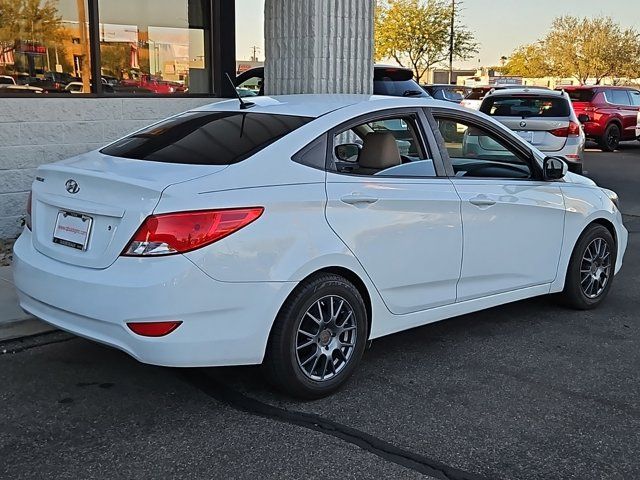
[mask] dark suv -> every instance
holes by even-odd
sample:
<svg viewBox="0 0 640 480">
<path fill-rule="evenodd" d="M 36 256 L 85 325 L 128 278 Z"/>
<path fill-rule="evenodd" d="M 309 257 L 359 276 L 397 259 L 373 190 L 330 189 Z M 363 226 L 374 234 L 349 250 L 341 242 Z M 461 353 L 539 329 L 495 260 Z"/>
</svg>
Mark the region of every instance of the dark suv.
<svg viewBox="0 0 640 480">
<path fill-rule="evenodd" d="M 430 97 L 413 78 L 413 71 L 405 68 L 392 66 L 376 65 L 374 68 L 374 95 L 380 95 L 414 97 Z M 264 91 L 263 83 L 264 73 L 264 67 L 255 67 L 244 72 L 236 77 L 236 88 L 243 90 L 249 89 L 254 90 L 256 94 L 263 95 Z M 242 90 L 240 94 L 246 94 Z"/>
<path fill-rule="evenodd" d="M 574 109 L 583 126 L 587 138 L 591 139 L 597 142 L 602 150 L 609 152 L 614 151 L 618 146 L 620 141 L 635 140 L 638 136 L 636 129 L 640 122 L 640 90 L 628 87 L 598 86 L 567 86 L 555 88 L 557 90 L 565 90 L 569 95 L 572 101 Z"/>
</svg>

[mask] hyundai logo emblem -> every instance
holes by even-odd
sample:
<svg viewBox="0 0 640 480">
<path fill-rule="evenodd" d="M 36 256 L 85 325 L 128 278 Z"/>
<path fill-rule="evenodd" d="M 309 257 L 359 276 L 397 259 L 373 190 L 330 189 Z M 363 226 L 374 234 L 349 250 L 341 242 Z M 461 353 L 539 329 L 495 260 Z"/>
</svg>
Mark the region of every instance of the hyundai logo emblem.
<svg viewBox="0 0 640 480">
<path fill-rule="evenodd" d="M 527 123 L 525 121 L 521 121 L 520 123 L 520 127 L 526 127 Z"/>
<path fill-rule="evenodd" d="M 66 181 L 65 185 L 66 191 L 72 194 L 75 194 L 79 192 L 80 188 L 78 184 L 75 180 L 71 179 L 70 179 Z"/>
</svg>

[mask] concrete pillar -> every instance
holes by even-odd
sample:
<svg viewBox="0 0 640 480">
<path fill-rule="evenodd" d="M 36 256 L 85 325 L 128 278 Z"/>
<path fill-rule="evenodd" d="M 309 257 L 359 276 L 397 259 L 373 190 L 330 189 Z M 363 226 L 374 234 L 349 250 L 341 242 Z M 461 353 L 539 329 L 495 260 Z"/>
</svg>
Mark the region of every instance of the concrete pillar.
<svg viewBox="0 0 640 480">
<path fill-rule="evenodd" d="M 266 95 L 309 93 L 358 93 L 371 94 L 373 90 L 373 50 L 374 0 L 265 0 L 265 91 Z"/>
</svg>

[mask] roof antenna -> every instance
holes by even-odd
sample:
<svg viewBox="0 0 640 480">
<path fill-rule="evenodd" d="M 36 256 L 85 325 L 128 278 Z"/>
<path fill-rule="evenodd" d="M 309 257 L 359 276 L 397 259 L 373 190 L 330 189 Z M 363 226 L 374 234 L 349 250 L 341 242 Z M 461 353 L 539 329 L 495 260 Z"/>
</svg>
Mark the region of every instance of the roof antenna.
<svg viewBox="0 0 640 480">
<path fill-rule="evenodd" d="M 225 73 L 226 76 L 236 96 L 240 103 L 240 108 L 241 110 L 245 110 L 254 106 L 255 106 L 255 103 L 251 102 L 247 102 L 243 100 L 236 88 L 236 87 L 229 74 Z"/>
</svg>

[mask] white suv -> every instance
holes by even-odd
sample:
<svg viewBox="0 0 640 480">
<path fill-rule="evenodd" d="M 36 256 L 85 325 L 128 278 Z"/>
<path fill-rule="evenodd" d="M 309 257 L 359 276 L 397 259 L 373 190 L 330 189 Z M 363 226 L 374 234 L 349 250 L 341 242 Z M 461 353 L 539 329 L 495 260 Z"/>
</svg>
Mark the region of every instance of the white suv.
<svg viewBox="0 0 640 480">
<path fill-rule="evenodd" d="M 519 89 L 497 90 L 488 93 L 483 100 L 480 107 L 480 111 L 494 118 L 515 132 L 528 142 L 546 154 L 564 157 L 569 165 L 570 170 L 576 173 L 582 173 L 582 168 L 585 140 L 585 135 L 578 118 L 574 111 L 570 97 L 566 92 L 523 88 Z M 477 148 L 493 150 L 494 146 L 477 144 Z M 473 139 L 469 139 L 469 146 L 473 145 Z"/>
</svg>

